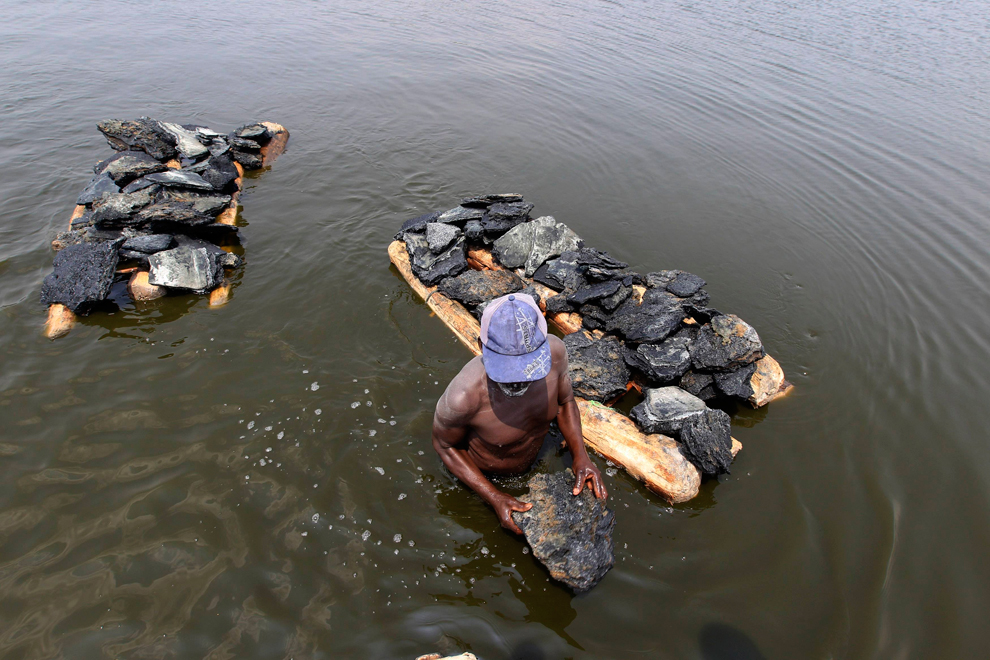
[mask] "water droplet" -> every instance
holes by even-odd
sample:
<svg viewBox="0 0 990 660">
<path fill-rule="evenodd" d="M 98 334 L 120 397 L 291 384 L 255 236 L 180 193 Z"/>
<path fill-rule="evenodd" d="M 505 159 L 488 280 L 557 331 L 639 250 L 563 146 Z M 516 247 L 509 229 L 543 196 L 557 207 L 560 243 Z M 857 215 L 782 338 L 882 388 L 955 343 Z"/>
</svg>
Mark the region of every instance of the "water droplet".
<svg viewBox="0 0 990 660">
<path fill-rule="evenodd" d="M 374 467 L 373 469 L 377 471 L 380 475 L 384 475 L 385 473 L 384 469 L 381 467 Z"/>
<path fill-rule="evenodd" d="M 400 493 L 397 499 L 400 501 L 406 498 L 408 496 L 404 493 Z"/>
<path fill-rule="evenodd" d="M 350 404 L 350 406 L 353 410 L 354 409 L 360 406 L 360 402 L 354 402 Z"/>
<path fill-rule="evenodd" d="M 255 421 L 252 421 L 248 423 L 247 428 L 249 429 L 253 429 L 255 425 Z"/>
<path fill-rule="evenodd" d="M 372 533 L 368 530 L 366 530 L 362 533 L 361 537 L 363 541 L 367 541 L 370 537 Z"/>
<path fill-rule="evenodd" d="M 321 415 L 322 411 L 320 408 L 316 408 L 318 409 L 315 409 L 315 413 L 317 416 Z"/>
<path fill-rule="evenodd" d="M 396 533 L 393 537 L 393 541 L 396 543 L 400 543 L 402 539 L 402 538 L 401 534 Z"/>
<path fill-rule="evenodd" d="M 284 432 L 282 432 L 280 431 L 277 435 L 277 439 L 281 440 L 284 436 Z"/>
<path fill-rule="evenodd" d="M 320 517 L 318 513 L 314 513 L 312 517 L 312 522 L 316 525 L 319 521 Z"/>
<path fill-rule="evenodd" d="M 310 386 L 311 391 L 318 391 L 320 387 L 318 383 L 314 381 Z"/>
</svg>

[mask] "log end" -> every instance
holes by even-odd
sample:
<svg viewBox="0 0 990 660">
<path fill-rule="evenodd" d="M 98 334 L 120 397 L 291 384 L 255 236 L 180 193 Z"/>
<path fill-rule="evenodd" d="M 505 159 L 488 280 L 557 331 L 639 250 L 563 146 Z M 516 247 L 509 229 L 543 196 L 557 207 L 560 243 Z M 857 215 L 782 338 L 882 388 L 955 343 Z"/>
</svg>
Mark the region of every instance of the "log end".
<svg viewBox="0 0 990 660">
<path fill-rule="evenodd" d="M 225 280 L 223 284 L 212 290 L 209 295 L 209 307 L 218 307 L 226 304 L 231 297 L 232 285 Z"/>
<path fill-rule="evenodd" d="M 150 284 L 148 271 L 139 271 L 133 273 L 128 283 L 128 292 L 134 301 L 151 301 L 162 297 L 166 295 L 167 291 L 165 287 Z"/>
<path fill-rule="evenodd" d="M 53 340 L 68 334 L 76 322 L 76 315 L 70 310 L 62 304 L 52 304 L 48 310 L 48 315 L 44 329 L 44 333 L 47 338 Z"/>
</svg>

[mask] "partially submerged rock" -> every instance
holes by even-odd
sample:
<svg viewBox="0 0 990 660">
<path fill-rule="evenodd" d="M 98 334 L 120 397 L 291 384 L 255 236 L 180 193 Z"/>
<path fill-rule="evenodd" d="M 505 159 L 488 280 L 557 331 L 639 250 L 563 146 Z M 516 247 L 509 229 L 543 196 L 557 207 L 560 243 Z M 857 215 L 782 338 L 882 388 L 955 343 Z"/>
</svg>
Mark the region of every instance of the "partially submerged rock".
<svg viewBox="0 0 990 660">
<path fill-rule="evenodd" d="M 552 216 L 544 216 L 522 224 L 508 231 L 493 244 L 492 253 L 502 265 L 511 269 L 524 267 L 526 277 L 532 277 L 536 270 L 548 260 L 565 252 L 579 249 L 582 243 L 580 238 L 564 224 L 556 221 Z"/>
<path fill-rule="evenodd" d="M 606 506 L 605 501 L 596 498 L 590 488 L 585 487 L 578 496 L 573 496 L 575 477 L 571 469 L 551 474 L 536 474 L 529 481 L 530 492 L 518 499 L 534 504 L 530 511 L 513 513 L 513 518 L 522 531 L 536 558 L 546 567 L 553 578 L 564 583 L 579 593 L 589 590 L 597 584 L 614 564 L 612 532 L 614 525 L 614 514 Z"/>
<path fill-rule="evenodd" d="M 690 341 L 687 337 L 670 337 L 658 344 L 640 344 L 635 351 L 627 350 L 624 357 L 628 365 L 641 373 L 652 383 L 662 384 L 676 382 L 687 372 L 691 365 L 691 357 L 688 349 Z"/>
<path fill-rule="evenodd" d="M 791 389 L 792 385 L 785 380 L 785 375 L 779 364 L 773 357 L 766 355 L 755 363 L 755 369 L 749 381 L 749 385 L 753 393 L 746 399 L 753 407 L 761 407 Z"/>
<path fill-rule="evenodd" d="M 700 415 L 708 409 L 704 401 L 677 386 L 645 389 L 645 400 L 631 409 L 630 416 L 644 433 L 658 433 L 678 437 L 685 422 Z"/>
<path fill-rule="evenodd" d="M 721 410 L 708 409 L 701 414 L 686 421 L 681 429 L 680 440 L 685 457 L 695 465 L 703 474 L 716 475 L 728 472 L 733 458 L 732 453 L 731 424 L 729 416 Z"/>
<path fill-rule="evenodd" d="M 449 297 L 469 306 L 475 306 L 498 297 L 523 290 L 524 284 L 520 278 L 510 271 L 501 270 L 497 271 L 491 270 L 477 271 L 469 269 L 457 276 L 444 279 L 438 284 L 438 290 Z"/>
<path fill-rule="evenodd" d="M 623 359 L 623 343 L 613 336 L 607 335 L 599 339 L 592 339 L 583 332 L 577 332 L 564 337 L 563 341 L 567 349 L 570 375 L 575 394 L 586 399 L 604 402 L 615 398 L 626 392 L 630 376 L 628 368 Z"/>
<path fill-rule="evenodd" d="M 104 135 L 111 147 L 118 151 L 133 150 L 141 150 L 158 160 L 164 161 L 175 157 L 178 153 L 176 146 L 176 138 L 162 128 L 158 121 L 145 117 L 135 120 L 119 120 L 111 119 L 100 122 L 97 127 Z"/>
<path fill-rule="evenodd" d="M 754 328 L 734 314 L 722 314 L 712 318 L 710 322 L 702 327 L 691 349 L 692 360 L 696 369 L 724 372 L 731 371 L 756 361 L 765 355 L 762 343 Z"/>
<path fill-rule="evenodd" d="M 463 236 L 459 238 L 446 250 L 440 254 L 435 254 L 430 250 L 428 242 L 424 234 L 407 233 L 405 239 L 406 247 L 410 257 L 411 266 L 414 273 L 421 281 L 428 285 L 433 285 L 448 277 L 453 277 L 467 270 L 466 251 L 465 240 Z"/>
<path fill-rule="evenodd" d="M 93 306 L 107 297 L 113 284 L 118 257 L 119 240 L 73 244 L 58 252 L 55 258 L 53 272 L 46 277 L 43 283 L 41 294 L 41 300 L 44 305 L 60 304 L 76 314 L 88 314 Z"/>
<path fill-rule="evenodd" d="M 217 255 L 202 247 L 179 246 L 179 247 L 149 255 L 150 267 L 149 284 L 175 289 L 180 289 L 204 292 L 214 288 L 223 281 L 223 271 Z"/>
</svg>

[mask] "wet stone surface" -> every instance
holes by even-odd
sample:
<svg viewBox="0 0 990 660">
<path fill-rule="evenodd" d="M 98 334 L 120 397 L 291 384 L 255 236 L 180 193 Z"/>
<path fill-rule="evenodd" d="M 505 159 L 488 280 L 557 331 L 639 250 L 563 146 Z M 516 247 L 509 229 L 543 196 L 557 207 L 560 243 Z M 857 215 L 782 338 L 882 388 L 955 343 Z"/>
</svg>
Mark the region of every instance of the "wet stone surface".
<svg viewBox="0 0 990 660">
<path fill-rule="evenodd" d="M 216 254 L 210 252 L 204 247 L 194 248 L 187 245 L 156 253 L 149 257 L 150 269 L 149 284 L 171 288 L 203 292 L 214 288 L 223 281 L 222 267 Z"/>
<path fill-rule="evenodd" d="M 714 475 L 728 473 L 732 461 L 731 446 L 731 424 L 729 416 L 721 410 L 708 409 L 701 414 L 686 421 L 681 428 L 680 439 L 682 452 L 703 474 Z"/>
<path fill-rule="evenodd" d="M 765 355 L 762 343 L 754 328 L 734 314 L 724 314 L 713 317 L 709 323 L 703 326 L 691 348 L 692 361 L 696 369 L 724 372 L 731 371 L 756 361 Z"/>
<path fill-rule="evenodd" d="M 41 294 L 41 302 L 45 305 L 61 303 L 76 314 L 87 314 L 95 304 L 106 298 L 113 284 L 118 257 L 117 251 L 120 243 L 119 239 L 114 241 L 84 242 L 69 246 L 58 252 L 55 258 L 53 272 L 44 279 Z"/>
<path fill-rule="evenodd" d="M 513 512 L 513 518 L 522 531 L 535 556 L 547 569 L 553 578 L 566 584 L 576 592 L 584 592 L 595 586 L 614 564 L 612 532 L 614 525 L 614 514 L 607 508 L 604 500 L 597 499 L 587 486 L 578 496 L 573 495 L 575 477 L 570 469 L 552 474 L 536 474 L 529 481 L 530 493 L 519 498 L 522 502 L 532 502 L 533 506 L 528 512 Z"/>
<path fill-rule="evenodd" d="M 632 368 L 645 376 L 649 382 L 657 384 L 675 383 L 687 372 L 691 365 L 691 357 L 688 349 L 690 341 L 687 337 L 670 337 L 659 344 L 641 344 L 634 350 L 627 349 L 625 356 L 626 363 Z"/>
<path fill-rule="evenodd" d="M 707 408 L 705 401 L 676 386 L 646 389 L 644 401 L 630 410 L 630 416 L 644 433 L 658 433 L 678 437 L 685 423 L 703 413 Z"/>
<path fill-rule="evenodd" d="M 470 269 L 457 276 L 444 279 L 438 286 L 439 291 L 451 298 L 469 306 L 475 306 L 498 297 L 523 290 L 524 284 L 520 278 L 510 271 L 475 271 Z"/>
<path fill-rule="evenodd" d="M 602 402 L 610 400 L 625 392 L 630 378 L 630 372 L 623 359 L 623 346 L 621 341 L 614 337 L 607 335 L 597 340 L 591 339 L 583 332 L 577 332 L 564 337 L 563 341 L 567 349 L 570 375 L 575 394 L 581 397 Z"/>
<path fill-rule="evenodd" d="M 200 175 L 193 172 L 178 170 L 168 170 L 168 171 L 151 174 L 143 178 L 156 183 L 168 187 L 202 190 L 213 190 L 213 186 Z"/>
</svg>

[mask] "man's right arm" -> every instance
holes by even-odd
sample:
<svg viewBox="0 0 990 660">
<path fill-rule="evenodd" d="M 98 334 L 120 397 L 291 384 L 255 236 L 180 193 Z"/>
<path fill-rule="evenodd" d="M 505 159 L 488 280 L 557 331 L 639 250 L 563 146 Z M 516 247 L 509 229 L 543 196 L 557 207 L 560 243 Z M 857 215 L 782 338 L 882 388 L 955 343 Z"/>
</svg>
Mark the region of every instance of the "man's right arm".
<svg viewBox="0 0 990 660">
<path fill-rule="evenodd" d="M 449 387 L 438 403 L 434 418 L 432 437 L 433 446 L 448 469 L 459 479 L 465 483 L 494 509 L 503 527 L 517 534 L 522 533 L 512 518 L 512 511 L 528 511 L 533 504 L 521 502 L 515 498 L 498 490 L 484 475 L 468 453 L 467 443 L 470 421 L 475 414 L 478 402 L 472 401 L 470 393 L 462 391 L 451 395 Z"/>
</svg>

